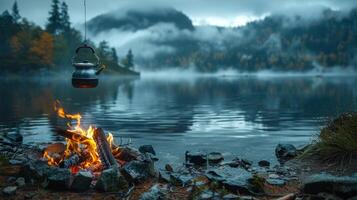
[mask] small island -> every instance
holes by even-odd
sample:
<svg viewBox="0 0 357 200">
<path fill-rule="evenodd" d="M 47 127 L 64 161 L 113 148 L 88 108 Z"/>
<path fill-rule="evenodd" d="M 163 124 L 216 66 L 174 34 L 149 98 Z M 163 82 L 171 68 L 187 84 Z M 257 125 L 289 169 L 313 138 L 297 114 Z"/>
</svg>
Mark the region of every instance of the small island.
<svg viewBox="0 0 357 200">
<path fill-rule="evenodd" d="M 111 47 L 105 40 L 96 45 L 91 41 L 83 38 L 81 32 L 74 28 L 71 23 L 66 2 L 61 3 L 57 0 L 53 0 L 51 8 L 45 29 L 29 21 L 25 18 L 21 17 L 16 0 L 10 12 L 6 10 L 0 16 L 0 29 L 2 41 L 0 45 L 0 59 L 2 60 L 1 67 L 2 73 L 7 74 L 12 74 L 21 75 L 25 73 L 34 74 L 40 72 L 60 73 L 64 71 L 69 71 L 73 70 L 71 63 L 76 48 L 84 42 L 93 47 L 98 55 L 102 65 L 106 67 L 104 74 L 109 75 L 120 75 L 139 76 L 141 73 L 134 71 L 134 56 L 132 51 L 128 49 L 128 53 L 123 59 L 119 59 L 115 48 Z"/>
</svg>

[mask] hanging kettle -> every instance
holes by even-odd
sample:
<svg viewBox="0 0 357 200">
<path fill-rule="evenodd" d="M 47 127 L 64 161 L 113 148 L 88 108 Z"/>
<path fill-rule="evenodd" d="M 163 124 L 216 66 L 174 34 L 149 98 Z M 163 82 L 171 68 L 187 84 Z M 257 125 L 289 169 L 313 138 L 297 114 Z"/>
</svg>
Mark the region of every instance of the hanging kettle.
<svg viewBox="0 0 357 200">
<path fill-rule="evenodd" d="M 74 57 L 73 56 L 72 64 L 75 68 L 75 70 L 72 75 L 72 83 L 73 87 L 78 88 L 95 88 L 98 84 L 98 76 L 100 73 L 105 67 L 99 67 L 100 63 L 99 57 L 96 54 L 95 50 L 91 47 L 86 44 L 83 45 L 78 47 L 75 52 L 76 53 Z M 81 51 L 85 51 L 85 50 L 89 51 L 92 55 L 91 54 L 93 62 L 88 61 L 88 58 L 81 58 L 80 53 Z"/>
</svg>

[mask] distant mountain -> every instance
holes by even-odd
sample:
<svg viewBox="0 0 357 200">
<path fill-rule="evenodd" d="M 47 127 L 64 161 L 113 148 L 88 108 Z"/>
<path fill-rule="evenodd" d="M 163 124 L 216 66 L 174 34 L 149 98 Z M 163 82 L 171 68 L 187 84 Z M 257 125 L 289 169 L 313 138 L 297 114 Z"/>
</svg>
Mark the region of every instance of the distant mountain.
<svg viewBox="0 0 357 200">
<path fill-rule="evenodd" d="M 194 30 L 192 22 L 185 14 L 172 8 L 151 8 L 153 9 L 141 10 L 129 9 L 123 12 L 119 10 L 115 12 L 106 13 L 95 17 L 88 22 L 88 28 L 92 33 L 97 34 L 101 32 L 106 31 L 113 29 L 118 29 L 122 30 L 135 31 L 148 28 L 159 23 L 169 23 L 174 24 L 177 28 L 182 29 Z"/>
<path fill-rule="evenodd" d="M 151 29 L 147 32 L 138 34 L 129 41 L 124 42 L 126 46 L 118 46 L 117 49 L 132 49 L 135 55 L 135 63 L 145 69 L 155 70 L 172 67 L 189 68 L 194 66 L 197 71 L 204 72 L 212 72 L 224 69 L 235 69 L 242 71 L 276 70 L 281 71 L 306 71 L 314 69 L 325 70 L 332 70 L 336 66 L 357 68 L 357 8 L 349 11 L 335 11 L 328 9 L 321 11 L 320 15 L 314 18 L 303 16 L 272 15 L 260 20 L 249 23 L 245 26 L 232 28 L 209 26 L 193 26 L 191 20 L 184 14 L 174 9 L 162 8 L 143 11 L 129 10 L 121 14 L 109 13 L 95 17 L 90 22 L 90 30 L 94 33 L 104 32 L 103 39 L 107 39 L 105 33 L 110 29 L 129 30 L 135 34 L 137 30 Z M 150 27 L 161 23 L 171 23 L 176 26 L 162 26 Z M 153 55 L 147 56 L 148 51 Z"/>
</svg>

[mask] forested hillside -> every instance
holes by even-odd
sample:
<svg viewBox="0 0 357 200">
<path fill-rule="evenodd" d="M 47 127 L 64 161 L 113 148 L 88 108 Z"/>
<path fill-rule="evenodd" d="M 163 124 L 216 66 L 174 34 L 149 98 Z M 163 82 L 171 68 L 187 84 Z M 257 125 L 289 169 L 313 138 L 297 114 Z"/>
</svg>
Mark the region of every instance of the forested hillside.
<svg viewBox="0 0 357 200">
<path fill-rule="evenodd" d="M 306 71 L 318 66 L 322 70 L 336 66 L 343 67 L 357 67 L 357 8 L 349 11 L 334 11 L 327 9 L 316 13 L 317 17 L 311 19 L 305 16 L 272 15 L 260 20 L 251 22 L 241 27 L 233 27 L 195 26 L 194 28 L 178 26 L 183 18 L 170 18 L 169 22 L 164 15 L 158 18 L 157 9 L 153 9 L 151 12 L 146 10 L 145 13 L 130 10 L 126 13 L 136 13 L 136 16 L 156 16 L 156 18 L 145 18 L 136 17 L 134 21 L 129 14 L 117 15 L 113 13 L 104 14 L 94 18 L 90 23 L 95 24 L 102 23 L 95 28 L 94 34 L 100 33 L 106 37 L 112 34 L 130 33 L 134 39 L 123 42 L 126 46 L 130 46 L 139 53 L 135 56 L 142 68 L 154 70 L 173 67 L 186 68 L 194 68 L 201 72 L 212 72 L 222 69 L 232 68 L 242 71 L 254 71 L 268 69 L 284 71 Z M 170 12 L 176 13 L 179 11 L 165 9 L 158 13 Z M 125 24 L 131 24 L 135 29 L 127 29 Z M 148 51 L 154 52 L 153 55 L 147 56 Z M 147 23 L 145 27 L 140 25 Z M 123 46 L 117 46 L 120 50 Z M 117 39 L 124 40 L 122 37 Z"/>
</svg>

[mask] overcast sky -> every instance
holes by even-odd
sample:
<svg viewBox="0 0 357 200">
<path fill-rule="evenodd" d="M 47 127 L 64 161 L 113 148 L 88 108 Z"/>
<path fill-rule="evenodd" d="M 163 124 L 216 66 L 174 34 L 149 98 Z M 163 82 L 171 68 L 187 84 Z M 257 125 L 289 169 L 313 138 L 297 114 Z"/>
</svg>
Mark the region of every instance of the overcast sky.
<svg viewBox="0 0 357 200">
<path fill-rule="evenodd" d="M 88 19 L 102 13 L 117 10 L 120 12 L 120 8 L 129 7 L 137 7 L 144 8 L 150 6 L 166 6 L 173 7 L 187 14 L 193 20 L 195 24 L 208 24 L 228 26 L 243 25 L 248 21 L 250 21 L 261 18 L 272 13 L 304 13 L 304 15 L 314 14 L 316 10 L 327 7 L 336 10 L 350 9 L 352 7 L 357 7 L 357 0 L 87 0 L 87 7 Z M 48 12 L 50 8 L 51 0 L 17 0 L 18 2 L 21 15 L 41 25 L 45 24 L 48 16 Z M 65 0 L 69 6 L 71 20 L 74 24 L 83 23 L 83 0 Z M 11 9 L 14 0 L 0 0 L 0 11 L 2 12 L 7 9 Z"/>
</svg>

